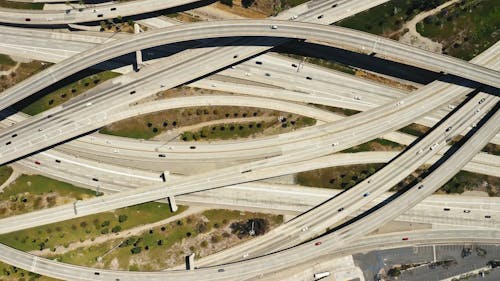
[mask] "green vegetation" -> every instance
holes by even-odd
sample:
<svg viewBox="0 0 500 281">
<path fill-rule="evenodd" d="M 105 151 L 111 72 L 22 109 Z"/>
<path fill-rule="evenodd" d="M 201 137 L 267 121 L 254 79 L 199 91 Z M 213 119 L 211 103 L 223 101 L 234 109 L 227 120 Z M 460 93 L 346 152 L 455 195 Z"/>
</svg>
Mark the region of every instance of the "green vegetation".
<svg viewBox="0 0 500 281">
<path fill-rule="evenodd" d="M 424 36 L 443 44 L 443 52 L 455 57 L 468 61 L 500 40 L 500 0 L 472 0 L 468 1 L 462 0 L 449 7 L 444 9 L 436 15 L 430 16 L 426 18 L 421 22 L 417 24 L 417 31 Z"/>
<path fill-rule="evenodd" d="M 490 143 L 486 145 L 482 150 L 484 152 L 498 156 L 500 155 L 500 145 L 492 144 L 494 143 Z"/>
<path fill-rule="evenodd" d="M 109 71 L 105 71 L 100 73 L 86 77 L 78 81 L 72 83 L 49 94 L 26 106 L 22 110 L 23 112 L 30 115 L 35 115 L 51 108 L 59 105 L 75 97 L 97 85 L 109 79 L 119 76 L 120 74 L 113 72 Z"/>
<path fill-rule="evenodd" d="M 3 193 L 0 193 L 0 198 L 2 205 L 0 208 L 0 217 L 3 217 L 20 214 L 44 208 L 51 207 L 61 204 L 72 202 L 76 199 L 81 200 L 94 196 L 94 192 L 86 189 L 79 188 L 67 183 L 36 175 L 30 176 L 26 175 L 22 175 L 4 189 Z"/>
<path fill-rule="evenodd" d="M 23 9 L 38 10 L 42 10 L 44 5 L 44 3 L 26 3 L 16 2 L 5 0 L 0 0 L 0 7 L 16 9 Z"/>
<path fill-rule="evenodd" d="M 326 168 L 303 172 L 297 174 L 297 180 L 298 184 L 305 186 L 339 189 L 348 189 L 365 179 L 373 174 L 383 166 L 383 164 L 364 164 L 360 165 L 355 165 Z"/>
<path fill-rule="evenodd" d="M 360 112 L 360 111 L 349 109 L 337 107 L 323 105 L 317 104 L 310 104 L 316 107 L 330 111 L 341 115 L 347 116 L 351 116 Z"/>
<path fill-rule="evenodd" d="M 425 126 L 413 123 L 405 127 L 400 129 L 399 131 L 404 133 L 418 137 L 420 137 L 424 135 L 427 131 L 429 128 Z"/>
<path fill-rule="evenodd" d="M 2 166 L 0 166 L 0 185 L 1 185 L 9 178 L 13 171 L 11 167 L 4 165 Z M 0 195 L 1 197 L 1 192 Z"/>
<path fill-rule="evenodd" d="M 107 126 L 101 129 L 100 133 L 125 137 L 144 139 L 149 139 L 169 130 L 175 129 L 183 126 L 187 126 L 217 120 L 224 124 L 224 119 L 237 118 L 242 120 L 240 124 L 227 123 L 223 125 L 204 127 L 194 132 L 186 132 L 180 137 L 189 140 L 208 138 L 212 139 L 219 138 L 226 139 L 240 136 L 241 137 L 248 136 L 276 125 L 280 127 L 281 131 L 313 125 L 317 122 L 313 119 L 284 112 L 248 107 L 222 106 L 211 107 L 194 107 L 168 110 L 140 116 L 120 121 Z M 265 121 L 255 122 L 245 121 L 245 118 L 262 117 L 269 120 L 273 119 L 277 120 L 279 116 L 284 116 L 287 120 L 281 123 Z M 173 94 L 186 94 L 182 88 L 180 93 Z"/>
<path fill-rule="evenodd" d="M 21 63 L 14 73 L 13 72 L 8 75 L 0 75 L 0 92 L 16 84 L 30 76 L 35 74 L 52 65 L 49 63 L 37 61 L 33 61 L 28 63 Z"/>
<path fill-rule="evenodd" d="M 440 191 L 450 194 L 451 193 L 462 193 L 467 190 L 473 190 L 486 191 L 491 196 L 500 196 L 500 179 L 496 177 L 473 173 L 465 171 L 460 171 L 449 181 L 441 187 Z"/>
<path fill-rule="evenodd" d="M 247 123 L 231 123 L 214 126 L 206 126 L 195 132 L 186 132 L 182 133 L 181 138 L 184 141 L 211 140 L 216 139 L 226 140 L 228 139 L 245 138 L 264 131 L 266 129 L 275 126 L 276 122 L 251 122 Z M 281 123 L 281 128 L 300 128 L 306 126 L 311 126 L 315 124 L 317 120 L 307 117 L 299 117 L 297 120 L 285 121 Z"/>
<path fill-rule="evenodd" d="M 297 55 L 293 54 L 283 54 L 295 59 L 300 60 L 304 60 L 309 63 L 315 64 L 326 68 L 332 69 L 349 74 L 354 75 L 356 71 L 355 69 L 347 65 L 337 62 L 319 58 L 304 56 Z"/>
<path fill-rule="evenodd" d="M 101 213 L 42 226 L 19 231 L 2 235 L 0 235 L 0 242 L 23 251 L 40 250 L 47 248 L 53 248 L 62 245 L 67 245 L 71 243 L 94 238 L 101 235 L 101 230 L 107 228 L 112 227 L 112 232 L 117 232 L 125 230 L 141 225 L 151 223 L 162 220 L 174 215 L 167 204 L 151 202 L 120 209 L 110 212 Z M 120 214 L 129 217 L 126 221 L 119 223 Z M 178 214 L 187 208 L 183 206 L 179 206 Z"/>
<path fill-rule="evenodd" d="M 390 35 L 401 28 L 404 23 L 409 20 L 415 15 L 423 11 L 429 10 L 434 8 L 447 1 L 445 0 L 415 0 L 411 1 L 405 0 L 393 0 L 383 4 L 382 4 L 338 22 L 335 24 L 341 26 L 359 30 L 379 35 Z"/>
<path fill-rule="evenodd" d="M 34 195 L 43 195 L 49 193 L 56 193 L 60 196 L 71 197 L 81 200 L 84 198 L 84 194 L 93 196 L 94 192 L 87 189 L 76 187 L 68 183 L 63 182 L 42 176 L 38 175 L 20 175 L 17 179 L 4 189 L 3 193 L 0 193 L 0 200 L 9 200 L 9 197 L 27 193 Z"/>
<path fill-rule="evenodd" d="M 289 8 L 297 6 L 306 2 L 308 2 L 308 0 L 281 0 L 281 8 L 284 10 L 289 9 Z"/>
<path fill-rule="evenodd" d="M 244 8 L 248 8 L 256 1 L 254 0 L 241 0 L 241 3 Z"/>
<path fill-rule="evenodd" d="M 195 252 L 198 257 L 205 255 L 200 252 L 210 246 L 218 250 L 234 245 L 237 241 L 231 233 L 225 230 L 234 222 L 246 222 L 252 219 L 260 219 L 265 220 L 267 225 L 272 226 L 283 222 L 282 216 L 227 210 L 209 210 L 198 215 L 194 215 L 156 227 L 150 229 L 139 235 L 132 236 L 125 239 L 116 239 L 105 243 L 71 251 L 64 254 L 55 256 L 59 261 L 75 264 L 108 268 L 112 266 L 116 268 L 132 270 L 136 271 L 141 270 L 146 271 L 157 270 L 183 262 L 185 255 Z M 100 263 L 96 263 L 99 257 L 103 257 Z"/>
<path fill-rule="evenodd" d="M 341 152 L 348 153 L 352 153 L 370 151 L 381 151 L 379 150 L 388 151 L 388 150 L 393 151 L 395 150 L 398 151 L 402 150 L 406 147 L 402 145 L 388 140 L 378 138 L 373 140 L 353 147 L 345 150 Z"/>
<path fill-rule="evenodd" d="M 56 281 L 60 279 L 56 279 L 44 276 L 34 273 L 0 262 L 0 280 L 5 281 Z"/>
<path fill-rule="evenodd" d="M 220 0 L 221 3 L 230 7 L 234 6 L 233 5 L 233 0 Z"/>
<path fill-rule="evenodd" d="M 2 54 L 0 54 L 0 65 L 14 66 L 16 63 L 15 61 L 10 58 L 10 56 Z"/>
</svg>

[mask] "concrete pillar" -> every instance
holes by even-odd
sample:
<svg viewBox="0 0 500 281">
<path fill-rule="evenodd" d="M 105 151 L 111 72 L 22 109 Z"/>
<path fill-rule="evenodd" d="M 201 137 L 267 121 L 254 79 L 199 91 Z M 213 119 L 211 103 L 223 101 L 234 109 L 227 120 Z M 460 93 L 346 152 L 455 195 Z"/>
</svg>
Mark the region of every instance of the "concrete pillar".
<svg viewBox="0 0 500 281">
<path fill-rule="evenodd" d="M 193 253 L 188 256 L 187 255 L 185 260 L 186 262 L 186 270 L 194 270 L 195 266 L 194 265 L 194 261 L 195 253 Z"/>
<path fill-rule="evenodd" d="M 136 71 L 139 71 L 143 63 L 142 56 L 142 52 L 141 50 L 137 50 L 136 53 Z M 140 27 L 137 23 L 134 23 L 134 33 L 137 34 L 141 32 L 142 31 Z"/>
<path fill-rule="evenodd" d="M 168 201 L 170 206 L 170 208 L 172 212 L 176 212 L 178 209 L 177 204 L 176 206 L 175 198 L 173 196 L 169 196 L 171 197 L 168 197 Z"/>
</svg>

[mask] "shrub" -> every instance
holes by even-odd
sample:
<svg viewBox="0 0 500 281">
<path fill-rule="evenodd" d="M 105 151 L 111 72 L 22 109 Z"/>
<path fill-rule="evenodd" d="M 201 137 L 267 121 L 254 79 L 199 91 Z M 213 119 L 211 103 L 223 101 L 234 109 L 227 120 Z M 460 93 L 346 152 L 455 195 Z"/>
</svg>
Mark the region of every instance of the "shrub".
<svg viewBox="0 0 500 281">
<path fill-rule="evenodd" d="M 105 221 L 101 224 L 101 227 L 105 227 L 110 225 L 110 221 L 107 220 Z"/>
<path fill-rule="evenodd" d="M 120 227 L 119 225 L 114 227 L 110 230 L 114 233 L 118 233 L 117 232 L 121 231 L 121 226 Z"/>
<path fill-rule="evenodd" d="M 139 254 L 141 251 L 142 250 L 141 247 L 135 247 L 130 250 L 132 254 Z"/>
<path fill-rule="evenodd" d="M 200 246 L 204 248 L 208 246 L 208 242 L 205 240 L 201 242 L 200 245 Z"/>
<path fill-rule="evenodd" d="M 230 7 L 234 6 L 233 5 L 233 1 L 231 0 L 220 0 L 221 3 Z"/>
<path fill-rule="evenodd" d="M 123 213 L 123 215 L 119 215 L 118 222 L 119 220 L 119 223 L 125 222 L 128 218 L 126 214 L 125 216 Z"/>
<path fill-rule="evenodd" d="M 103 228 L 100 233 L 102 234 L 106 234 L 109 233 L 109 228 Z"/>
</svg>

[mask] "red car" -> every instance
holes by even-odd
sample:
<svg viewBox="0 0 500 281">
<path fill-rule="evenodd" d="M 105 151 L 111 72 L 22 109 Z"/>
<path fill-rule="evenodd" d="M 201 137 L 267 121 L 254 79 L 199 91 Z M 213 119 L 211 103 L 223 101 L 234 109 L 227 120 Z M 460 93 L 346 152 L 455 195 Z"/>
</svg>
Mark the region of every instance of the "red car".
<svg viewBox="0 0 500 281">
<path fill-rule="evenodd" d="M 404 237 L 403 236 L 402 240 L 406 241 L 410 239 L 408 237 Z"/>
<path fill-rule="evenodd" d="M 38 161 L 33 162 L 38 165 L 40 165 L 40 162 Z"/>
<path fill-rule="evenodd" d="M 322 244 L 322 242 L 320 241 L 317 242 L 313 245 L 318 246 Z"/>
</svg>

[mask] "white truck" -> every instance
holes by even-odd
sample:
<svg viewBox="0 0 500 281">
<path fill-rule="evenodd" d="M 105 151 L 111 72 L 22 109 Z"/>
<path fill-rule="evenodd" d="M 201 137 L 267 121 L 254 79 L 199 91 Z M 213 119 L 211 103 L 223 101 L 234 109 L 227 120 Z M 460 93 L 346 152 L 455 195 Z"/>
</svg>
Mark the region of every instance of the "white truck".
<svg viewBox="0 0 500 281">
<path fill-rule="evenodd" d="M 319 280 L 324 278 L 330 276 L 330 272 L 318 272 L 320 273 L 315 273 L 314 276 L 314 280 Z"/>
</svg>

